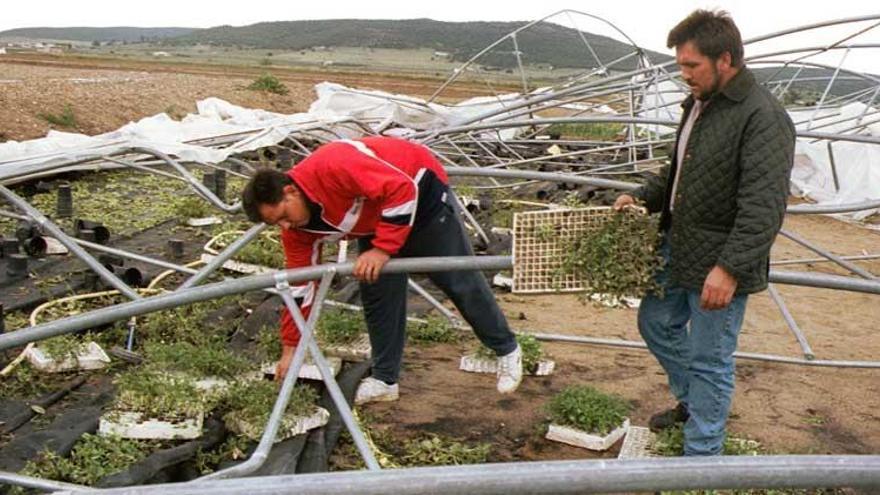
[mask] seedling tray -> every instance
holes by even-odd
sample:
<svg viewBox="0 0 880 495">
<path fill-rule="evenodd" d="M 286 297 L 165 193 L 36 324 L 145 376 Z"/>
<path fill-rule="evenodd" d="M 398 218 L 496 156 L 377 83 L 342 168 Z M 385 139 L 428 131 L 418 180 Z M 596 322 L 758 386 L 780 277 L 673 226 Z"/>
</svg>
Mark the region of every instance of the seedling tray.
<svg viewBox="0 0 880 495">
<path fill-rule="evenodd" d="M 475 354 L 467 355 L 461 357 L 459 369 L 467 372 L 482 373 L 497 373 L 497 360 L 482 358 Z M 524 373 L 533 376 L 547 376 L 552 374 L 555 369 L 555 362 L 551 360 L 543 359 L 538 362 L 537 369 L 533 372 L 524 369 Z"/>
<path fill-rule="evenodd" d="M 298 377 L 302 379 L 321 381 L 322 379 L 319 369 L 314 363 L 307 360 L 303 365 L 300 370 Z M 326 359 L 333 375 L 336 376 L 342 368 L 342 359 L 337 357 L 326 357 Z M 262 369 L 262 374 L 267 375 L 274 376 L 276 363 L 274 362 L 268 362 L 263 364 Z"/>
<path fill-rule="evenodd" d="M 185 223 L 190 226 L 197 227 L 207 226 L 220 224 L 224 221 L 218 217 L 209 216 L 211 217 L 193 218 L 188 218 Z"/>
<path fill-rule="evenodd" d="M 142 414 L 137 412 L 112 412 L 100 417 L 98 433 L 102 435 L 116 435 L 123 438 L 136 439 L 195 439 L 202 435 L 204 413 L 200 413 L 196 417 L 175 421 L 161 420 L 153 418 L 144 418 Z"/>
<path fill-rule="evenodd" d="M 617 427 L 608 434 L 604 436 L 593 434 L 574 428 L 555 424 L 551 424 L 546 435 L 547 439 L 591 450 L 600 451 L 607 450 L 625 435 L 630 425 L 629 419 L 626 419 L 621 426 Z"/>
<path fill-rule="evenodd" d="M 49 373 L 54 373 L 75 370 L 91 370 L 103 368 L 110 363 L 110 358 L 98 344 L 94 342 L 89 342 L 85 351 L 77 355 L 76 358 L 68 357 L 59 362 L 45 354 L 39 347 L 35 346 L 30 349 L 27 356 L 28 361 L 38 370 Z"/>
<path fill-rule="evenodd" d="M 651 451 L 651 446 L 655 439 L 655 434 L 651 432 L 648 428 L 631 426 L 627 432 L 622 446 L 618 456 L 619 459 L 634 459 L 659 457 Z"/>
<path fill-rule="evenodd" d="M 352 342 L 347 344 L 319 344 L 321 349 L 326 356 L 331 356 L 340 358 L 346 361 L 359 362 L 365 361 L 369 359 L 371 355 L 371 347 L 368 335 L 364 334 Z"/>
<path fill-rule="evenodd" d="M 228 260 L 223 263 L 222 268 L 239 273 L 246 274 L 259 274 L 270 273 L 277 270 L 263 266 L 231 260 Z M 216 256 L 208 253 L 203 253 L 200 260 L 204 263 L 208 263 L 213 260 Z"/>
<path fill-rule="evenodd" d="M 320 407 L 315 407 L 315 412 L 309 416 L 303 417 L 298 417 L 290 415 L 285 415 L 282 419 L 278 432 L 275 439 L 275 443 L 323 426 L 328 422 L 330 414 L 327 410 Z M 256 424 L 252 423 L 239 416 L 237 412 L 233 412 L 226 415 L 224 419 L 228 428 L 235 433 L 246 436 L 253 440 L 258 441 L 262 435 L 266 426 L 266 423 Z"/>
</svg>

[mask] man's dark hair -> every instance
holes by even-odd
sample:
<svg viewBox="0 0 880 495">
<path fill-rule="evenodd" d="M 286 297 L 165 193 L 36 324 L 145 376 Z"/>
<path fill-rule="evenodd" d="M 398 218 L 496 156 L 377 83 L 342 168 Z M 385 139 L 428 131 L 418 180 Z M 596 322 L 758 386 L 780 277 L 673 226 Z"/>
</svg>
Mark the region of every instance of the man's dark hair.
<svg viewBox="0 0 880 495">
<path fill-rule="evenodd" d="M 254 222 L 263 222 L 259 209 L 263 204 L 274 205 L 280 202 L 284 196 L 283 188 L 287 185 L 296 185 L 287 174 L 276 169 L 259 167 L 242 191 L 242 207 L 248 219 Z"/>
<path fill-rule="evenodd" d="M 667 43 L 668 48 L 678 47 L 689 41 L 693 41 L 698 50 L 704 55 L 713 60 L 717 60 L 724 52 L 729 52 L 731 56 L 731 67 L 742 67 L 744 50 L 740 32 L 727 11 L 711 11 L 699 9 L 693 12 L 672 29 L 668 34 Z"/>
</svg>

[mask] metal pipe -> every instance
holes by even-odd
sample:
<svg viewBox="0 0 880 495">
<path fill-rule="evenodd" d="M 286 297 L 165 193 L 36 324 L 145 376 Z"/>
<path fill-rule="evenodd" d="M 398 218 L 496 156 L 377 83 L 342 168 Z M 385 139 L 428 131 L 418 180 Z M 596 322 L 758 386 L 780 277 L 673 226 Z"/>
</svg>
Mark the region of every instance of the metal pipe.
<svg viewBox="0 0 880 495">
<path fill-rule="evenodd" d="M 507 170 L 459 167 L 447 167 L 446 170 L 449 176 L 471 176 L 528 179 L 533 180 L 539 180 L 551 182 L 560 182 L 589 185 L 627 191 L 631 191 L 641 187 L 637 184 L 628 182 L 577 176 L 573 176 L 568 174 L 519 170 Z"/>
<path fill-rule="evenodd" d="M 646 459 L 609 459 L 521 462 L 383 470 L 273 476 L 226 480 L 197 484 L 162 484 L 111 489 L 89 492 L 111 495 L 167 494 L 214 495 L 240 493 L 251 495 L 276 494 L 313 494 L 404 495 L 441 494 L 445 495 L 522 494 L 566 494 L 644 492 L 702 489 L 787 488 L 845 487 L 872 489 L 880 487 L 880 455 L 796 456 L 725 456 Z"/>
<path fill-rule="evenodd" d="M 180 289 L 188 289 L 197 285 L 210 275 L 219 267 L 268 227 L 266 223 L 260 223 L 253 226 L 217 255 L 194 275 L 181 284 Z"/>
<path fill-rule="evenodd" d="M 769 262 L 771 266 L 777 266 L 795 264 L 813 263 L 830 262 L 831 260 L 824 258 L 807 258 L 805 259 L 797 259 L 773 261 Z M 841 259 L 852 261 L 855 260 L 872 260 L 880 258 L 880 254 L 870 254 L 866 255 L 840 256 Z"/>
<path fill-rule="evenodd" d="M 326 359 L 318 346 L 315 338 L 309 338 L 306 342 L 310 353 L 321 374 L 322 378 L 342 420 L 351 435 L 356 447 L 370 471 L 381 470 L 380 466 L 363 432 L 360 428 L 349 405 L 344 396 Z M 303 318 L 292 296 L 288 293 L 282 292 L 281 295 L 287 307 L 291 309 L 291 313 L 298 326 L 303 324 Z M 323 301 L 326 295 L 326 288 L 318 301 Z M 320 304 L 312 310 L 319 312 L 321 308 Z"/>
<path fill-rule="evenodd" d="M 752 360 L 785 364 L 792 364 L 819 367 L 862 368 L 880 369 L 880 361 L 854 361 L 832 360 L 812 360 L 767 354 L 744 352 L 737 351 L 732 355 L 738 359 Z M 644 342 L 596 337 L 588 337 L 582 336 L 518 331 L 518 333 L 526 333 L 541 341 L 574 343 L 641 350 L 649 350 Z"/>
<path fill-rule="evenodd" d="M 0 486 L 7 484 L 9 485 L 40 490 L 47 492 L 55 492 L 64 491 L 67 493 L 80 493 L 84 490 L 90 489 L 90 487 L 83 485 L 79 485 L 23 475 L 4 471 L 0 471 Z"/>
<path fill-rule="evenodd" d="M 128 286 L 75 242 L 65 233 L 38 210 L 4 186 L 0 185 L 0 194 L 9 202 L 27 214 L 41 227 L 43 231 L 49 233 L 65 246 L 71 252 L 83 261 L 86 265 L 97 273 L 100 278 L 130 299 L 137 300 L 141 298 L 137 292 Z"/>
<path fill-rule="evenodd" d="M 273 287 L 276 282 L 276 274 L 293 283 L 320 278 L 326 270 L 335 270 L 338 275 L 351 275 L 353 268 L 353 262 L 336 263 L 250 276 L 189 288 L 104 308 L 0 335 L 0 351 L 56 336 L 144 314 L 231 295 Z M 510 256 L 457 256 L 453 257 L 435 257 L 392 259 L 383 268 L 381 273 L 420 273 L 463 270 L 502 270 L 511 268 L 512 262 Z"/>
<path fill-rule="evenodd" d="M 805 359 L 810 360 L 814 360 L 816 356 L 813 352 L 805 336 L 799 326 L 794 319 L 783 299 L 773 284 L 768 284 L 768 291 L 771 297 L 780 310 L 789 328 L 792 332 L 801 348 Z"/>
<path fill-rule="evenodd" d="M 840 185 L 833 151 L 833 141 L 827 141 L 827 149 L 829 158 L 829 162 L 832 172 L 832 176 L 836 192 L 839 193 L 840 189 Z"/>
<path fill-rule="evenodd" d="M 409 277 L 407 281 L 410 288 L 429 302 L 432 306 L 452 323 L 456 323 L 458 320 L 454 313 L 444 306 L 425 289 Z"/>
<path fill-rule="evenodd" d="M 813 244 L 796 234 L 781 228 L 780 234 L 787 238 L 828 259 L 842 267 L 868 280 L 880 280 L 880 279 L 869 272 L 858 266 L 843 259 L 836 255 Z"/>
<path fill-rule="evenodd" d="M 192 481 L 201 482 L 207 480 L 228 478 L 245 476 L 254 472 L 264 464 L 273 445 L 286 410 L 299 373 L 305 361 L 307 346 L 298 344 L 287 372 L 284 378 L 277 398 L 275 402 L 266 426 L 257 447 L 246 462 L 212 473 Z M 319 310 L 310 315 L 308 323 L 304 322 L 298 307 L 290 294 L 290 285 L 282 276 L 278 276 L 276 282 L 276 288 L 293 316 L 299 314 L 297 322 L 301 335 L 301 344 L 313 340 L 313 328 L 319 314 Z M 319 288 L 319 300 L 326 294 L 334 275 L 334 270 L 329 270 L 324 273 Z M 275 275 L 284 275 L 281 271 Z M 319 303 L 315 309 L 321 308 Z"/>
<path fill-rule="evenodd" d="M 75 242 L 80 245 L 94 250 L 112 254 L 151 265 L 169 269 L 184 273 L 193 274 L 198 274 L 197 270 L 176 264 L 115 248 L 79 239 L 71 239 Z"/>
</svg>

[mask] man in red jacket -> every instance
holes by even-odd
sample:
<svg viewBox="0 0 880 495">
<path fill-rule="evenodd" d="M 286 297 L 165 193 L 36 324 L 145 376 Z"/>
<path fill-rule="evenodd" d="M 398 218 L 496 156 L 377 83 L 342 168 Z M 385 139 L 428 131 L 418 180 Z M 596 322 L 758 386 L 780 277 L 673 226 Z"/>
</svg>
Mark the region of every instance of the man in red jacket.
<svg viewBox="0 0 880 495">
<path fill-rule="evenodd" d="M 404 140 L 382 137 L 369 137 L 358 140 L 341 140 L 324 145 L 286 173 L 271 169 L 258 170 L 242 192 L 244 210 L 251 220 L 280 226 L 287 269 L 319 264 L 321 244 L 335 242 L 341 238 L 357 238 L 360 252 L 352 274 L 361 281 L 360 288 L 372 350 L 372 375 L 361 382 L 355 397 L 356 403 L 397 400 L 399 393 L 398 382 L 405 336 L 407 283 L 407 274 L 378 274 L 390 257 L 462 256 L 474 254 L 455 211 L 448 202 L 448 179 L 443 168 L 427 148 Z M 432 272 L 428 277 L 449 296 L 481 341 L 498 355 L 498 392 L 514 392 L 522 378 L 521 351 L 483 275 L 475 271 Z M 301 335 L 286 308 L 281 322 L 282 357 L 277 366 L 277 379 L 285 375 Z M 315 281 L 294 287 L 293 292 L 307 318 L 316 290 Z"/>
</svg>

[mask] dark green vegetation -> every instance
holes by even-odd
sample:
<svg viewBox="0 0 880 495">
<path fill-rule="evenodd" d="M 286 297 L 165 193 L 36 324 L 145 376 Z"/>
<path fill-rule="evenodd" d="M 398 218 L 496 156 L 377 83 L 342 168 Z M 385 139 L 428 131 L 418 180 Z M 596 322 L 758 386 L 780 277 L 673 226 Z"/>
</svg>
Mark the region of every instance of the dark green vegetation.
<svg viewBox="0 0 880 495">
<path fill-rule="evenodd" d="M 250 90 L 270 92 L 275 94 L 284 95 L 289 93 L 289 89 L 276 77 L 269 73 L 264 73 L 253 81 L 247 88 Z"/>
<path fill-rule="evenodd" d="M 365 327 L 365 322 L 361 313 L 357 312 L 325 308 L 320 317 L 317 326 L 316 335 L 319 342 L 323 344 L 343 345 L 351 343 L 364 333 Z"/>
<path fill-rule="evenodd" d="M 52 124 L 58 127 L 67 128 L 76 128 L 77 122 L 73 110 L 70 104 L 66 104 L 60 113 L 39 113 L 38 116 L 50 124 Z"/>
<path fill-rule="evenodd" d="M 489 443 L 481 443 L 471 446 L 453 439 L 430 434 L 406 442 L 404 446 L 404 453 L 399 459 L 401 465 L 407 467 L 453 465 L 486 463 L 491 447 Z"/>
<path fill-rule="evenodd" d="M 630 404 L 618 397 L 606 394 L 588 386 L 570 386 L 552 398 L 547 407 L 552 422 L 559 425 L 573 427 L 591 434 L 606 435 L 616 428 L 622 425 L 631 408 Z"/>
<path fill-rule="evenodd" d="M 618 214 L 613 214 L 597 230 L 578 236 L 563 251 L 568 253 L 563 262 L 561 273 L 571 273 L 588 284 L 593 293 L 607 294 L 615 298 L 626 296 L 631 297 L 642 297 L 646 292 L 659 290 L 654 275 L 662 260 L 655 247 L 658 243 L 658 216 L 647 216 L 628 210 Z"/>
<path fill-rule="evenodd" d="M 225 396 L 224 408 L 237 418 L 242 420 L 249 424 L 263 426 L 267 422 L 273 406 L 278 397 L 278 387 L 273 381 L 257 380 L 259 381 L 236 382 Z M 314 389 L 308 386 L 298 385 L 293 390 L 286 411 L 288 415 L 295 417 L 304 417 L 313 413 L 318 396 Z"/>
<path fill-rule="evenodd" d="M 413 341 L 421 343 L 449 343 L 461 341 L 462 335 L 445 317 L 430 316 L 424 324 L 409 324 L 407 330 L 408 338 Z"/>
<path fill-rule="evenodd" d="M 112 436 L 100 436 L 86 433 L 78 440 L 69 457 L 62 457 L 48 450 L 41 452 L 37 458 L 28 462 L 21 474 L 80 484 L 91 485 L 105 477 L 123 470 L 146 457 L 158 442 L 151 442 L 125 439 Z M 25 493 L 19 489 L 16 493 Z"/>
</svg>

